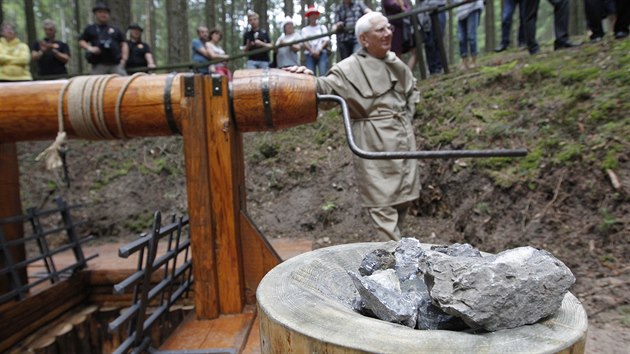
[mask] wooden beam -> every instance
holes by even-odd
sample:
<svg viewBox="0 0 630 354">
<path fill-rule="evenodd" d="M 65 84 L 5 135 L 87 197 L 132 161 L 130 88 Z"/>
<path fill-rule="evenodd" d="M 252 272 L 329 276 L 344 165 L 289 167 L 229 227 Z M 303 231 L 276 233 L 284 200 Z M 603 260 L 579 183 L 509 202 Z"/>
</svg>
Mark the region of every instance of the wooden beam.
<svg viewBox="0 0 630 354">
<path fill-rule="evenodd" d="M 3 352 L 42 326 L 53 320 L 70 309 L 85 301 L 89 293 L 85 283 L 83 273 L 78 273 L 68 279 L 58 283 L 45 291 L 29 297 L 19 303 L 19 306 L 12 302 L 6 303 L 0 306 L 0 340 L 0 352 Z"/>
<path fill-rule="evenodd" d="M 0 143 L 0 218 L 16 216 L 22 214 L 22 207 L 20 198 L 19 175 L 19 168 L 17 156 L 17 148 L 16 143 Z M 2 226 L 5 241 L 17 240 L 23 238 L 23 222 L 13 223 Z M 20 262 L 25 260 L 25 247 L 24 244 L 17 246 L 10 247 L 10 252 L 13 264 Z M 5 275 L 0 275 L 0 293 L 5 293 L 11 290 L 9 280 L 9 273 Z M 27 284 L 27 270 L 24 268 L 18 271 L 18 275 L 22 284 Z M 5 261 L 4 256 L 0 254 L 0 268 L 7 265 Z"/>
<path fill-rule="evenodd" d="M 237 132 L 234 136 L 234 161 L 235 169 L 238 175 L 236 177 L 239 213 L 240 242 L 243 271 L 245 302 L 247 304 L 256 304 L 255 293 L 258 285 L 266 273 L 281 262 L 281 258 L 276 252 L 272 246 L 264 236 L 258 229 L 247 213 L 245 171 L 243 144 L 243 133 Z"/>
<path fill-rule="evenodd" d="M 215 255 L 215 243 L 212 216 L 212 208 L 210 191 L 208 147 L 206 129 L 206 122 L 204 92 L 201 76 L 182 76 L 182 91 L 186 90 L 185 80 L 193 81 L 192 92 L 182 92 L 182 130 L 184 138 L 184 145 L 189 217 L 190 223 L 191 251 L 193 262 L 193 271 L 195 286 L 195 311 L 198 319 L 211 319 L 219 316 L 219 303 L 217 273 Z"/>
<path fill-rule="evenodd" d="M 0 102 L 11 102 L 0 106 L 0 142 L 9 142 L 54 139 L 58 131 L 58 104 L 60 92 L 68 80 L 55 80 L 51 81 L 43 81 L 8 83 L 0 83 Z M 167 117 L 164 99 L 169 97 L 173 120 L 170 124 L 174 124 L 181 130 L 179 119 L 181 95 L 178 76 L 173 79 L 171 88 L 165 93 L 169 79 L 168 75 L 147 75 L 135 78 L 128 86 L 121 100 L 120 113 L 123 129 L 127 137 L 169 136 L 174 134 Z M 107 129 L 116 136 L 118 132 L 118 124 L 116 120 L 116 107 L 119 93 L 131 77 L 115 77 L 108 82 L 103 93 L 103 114 Z M 70 137 L 76 137 L 75 131 L 68 117 L 68 90 L 64 95 L 64 128 Z"/>
<path fill-rule="evenodd" d="M 212 202 L 213 220 L 216 244 L 215 252 L 219 287 L 219 306 L 221 314 L 239 313 L 243 310 L 244 302 L 244 289 L 242 271 L 242 259 L 240 247 L 239 210 L 238 190 L 239 185 L 238 179 L 241 175 L 237 169 L 236 156 L 237 146 L 236 131 L 233 121 L 230 116 L 229 98 L 227 80 L 223 77 L 210 77 L 206 76 L 204 81 L 206 105 L 206 117 L 209 165 L 210 169 L 210 190 Z"/>
</svg>

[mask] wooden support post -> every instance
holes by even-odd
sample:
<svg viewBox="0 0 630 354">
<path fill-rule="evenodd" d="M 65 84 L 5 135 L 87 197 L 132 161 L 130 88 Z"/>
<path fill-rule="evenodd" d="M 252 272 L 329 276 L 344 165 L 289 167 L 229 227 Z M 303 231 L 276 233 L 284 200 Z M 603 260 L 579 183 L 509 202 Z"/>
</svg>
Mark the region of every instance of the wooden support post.
<svg viewBox="0 0 630 354">
<path fill-rule="evenodd" d="M 16 143 L 0 143 L 0 202 L 0 218 L 10 217 L 22 214 L 22 207 L 20 198 L 19 177 L 19 167 L 17 157 L 17 148 Z M 16 240 L 23 238 L 23 225 L 20 221 L 19 223 L 2 225 L 6 241 Z M 23 244 L 22 245 L 11 247 L 10 251 L 13 263 L 17 263 L 25 260 L 25 248 Z M 10 290 L 10 285 L 8 281 L 8 276 L 2 275 L 0 278 L 0 293 L 5 293 Z M 27 272 L 25 268 L 18 271 L 19 278 L 22 284 L 27 284 Z M 4 257 L 0 256 L 0 267 L 5 267 Z"/>
<path fill-rule="evenodd" d="M 182 99 L 181 103 L 182 117 L 181 121 L 184 143 L 189 217 L 190 223 L 191 250 L 193 259 L 194 291 L 194 298 L 196 315 L 198 319 L 210 319 L 218 317 L 219 313 L 218 287 L 214 246 L 215 242 L 211 214 L 211 202 L 208 159 L 208 145 L 206 132 L 203 85 L 201 76 L 186 75 L 181 77 Z"/>
<path fill-rule="evenodd" d="M 244 292 L 242 266 L 242 259 L 240 247 L 240 230 L 238 226 L 240 205 L 238 198 L 239 177 L 243 175 L 239 173 L 236 162 L 237 142 L 237 132 L 233 121 L 230 117 L 229 94 L 226 79 L 221 76 L 204 77 L 204 81 L 206 105 L 206 115 L 208 150 L 210 173 L 210 191 L 212 199 L 213 223 L 214 238 L 216 242 L 215 251 L 219 288 L 219 307 L 221 313 L 241 313 L 244 306 Z"/>
</svg>

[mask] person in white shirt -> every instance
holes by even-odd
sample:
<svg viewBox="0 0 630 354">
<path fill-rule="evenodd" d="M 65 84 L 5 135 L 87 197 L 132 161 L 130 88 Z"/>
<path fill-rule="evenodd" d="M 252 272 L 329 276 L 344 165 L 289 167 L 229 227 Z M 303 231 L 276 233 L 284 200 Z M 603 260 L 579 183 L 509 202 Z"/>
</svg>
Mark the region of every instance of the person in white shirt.
<svg viewBox="0 0 630 354">
<path fill-rule="evenodd" d="M 305 42 L 304 41 L 305 53 L 305 66 L 312 71 L 317 76 L 323 76 L 326 72 L 328 68 L 328 47 L 330 42 L 328 37 L 322 37 Z M 326 27 L 317 23 L 320 13 L 312 4 L 305 14 L 309 24 L 301 30 L 301 34 L 302 38 L 307 38 L 323 34 L 328 32 Z"/>
<path fill-rule="evenodd" d="M 277 53 L 276 60 L 278 68 L 300 65 L 298 54 L 301 47 L 301 43 L 293 43 L 295 44 L 279 47 L 276 52 Z M 294 42 L 301 39 L 301 35 L 295 32 L 294 23 L 291 17 L 287 16 L 282 23 L 283 34 L 277 39 L 276 44 L 277 47 L 283 44 Z"/>
</svg>

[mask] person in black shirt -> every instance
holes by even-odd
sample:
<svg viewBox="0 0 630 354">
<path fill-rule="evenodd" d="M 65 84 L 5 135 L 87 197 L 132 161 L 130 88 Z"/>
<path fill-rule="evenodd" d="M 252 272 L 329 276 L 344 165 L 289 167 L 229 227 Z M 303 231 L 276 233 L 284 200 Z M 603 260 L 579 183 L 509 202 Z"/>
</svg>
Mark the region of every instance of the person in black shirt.
<svg viewBox="0 0 630 354">
<path fill-rule="evenodd" d="M 270 40 L 269 34 L 265 30 L 260 28 L 259 23 L 259 14 L 248 10 L 248 23 L 250 28 L 244 35 L 243 43 L 245 52 L 247 52 L 263 48 L 269 48 L 273 47 Z M 246 65 L 246 69 L 264 69 L 268 68 L 270 63 L 269 56 L 269 51 L 260 53 L 249 55 Z"/>
<path fill-rule="evenodd" d="M 133 24 L 128 27 L 130 39 L 127 42 L 129 49 L 129 57 L 126 66 L 127 69 L 142 68 L 154 69 L 156 67 L 152 53 L 149 45 L 141 40 L 141 36 L 144 29 L 137 24 Z"/>
<path fill-rule="evenodd" d="M 38 76 L 43 77 L 48 76 L 52 79 L 62 77 L 67 77 L 66 63 L 70 60 L 70 53 L 69 46 L 65 43 L 55 39 L 56 31 L 56 27 L 53 21 L 47 19 L 43 23 L 43 27 L 45 34 L 45 38 L 41 41 L 35 42 L 32 46 L 31 58 L 38 63 Z"/>
<path fill-rule="evenodd" d="M 95 16 L 95 23 L 86 27 L 80 37 L 79 44 L 82 48 L 86 50 L 86 58 L 92 66 L 91 74 L 113 74 L 126 75 L 125 65 L 128 58 L 129 50 L 127 43 L 122 32 L 117 28 L 108 24 L 110 17 L 110 10 L 104 3 L 97 3 L 92 10 Z"/>
</svg>

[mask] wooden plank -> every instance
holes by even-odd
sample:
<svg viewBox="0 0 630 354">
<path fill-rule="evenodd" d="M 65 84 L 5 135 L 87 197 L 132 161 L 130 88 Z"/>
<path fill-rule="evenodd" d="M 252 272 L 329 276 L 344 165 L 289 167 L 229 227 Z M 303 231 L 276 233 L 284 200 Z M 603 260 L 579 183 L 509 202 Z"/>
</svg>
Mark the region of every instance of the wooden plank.
<svg viewBox="0 0 630 354">
<path fill-rule="evenodd" d="M 184 138 L 184 143 L 188 205 L 190 225 L 191 251 L 193 262 L 193 272 L 195 284 L 195 306 L 197 318 L 202 319 L 216 318 L 219 314 L 218 304 L 219 300 L 217 282 L 216 264 L 214 247 L 215 241 L 212 226 L 212 212 L 208 160 L 208 154 L 205 115 L 201 112 L 205 112 L 204 95 L 201 77 L 197 75 L 194 79 L 194 89 L 195 93 L 193 97 L 187 97 L 183 93 L 182 108 L 182 130 Z M 185 89 L 183 82 L 180 86 Z"/>
<path fill-rule="evenodd" d="M 96 270 L 88 269 L 84 271 L 86 274 L 86 280 L 89 286 L 112 286 L 122 281 L 127 278 L 131 275 L 137 270 L 133 269 L 112 269 L 108 270 L 102 269 Z M 153 277 L 151 281 L 155 281 Z"/>
<path fill-rule="evenodd" d="M 80 273 L 55 285 L 47 290 L 21 301 L 19 307 L 12 303 L 7 303 L 0 307 L 0 341 L 0 352 L 4 351 L 37 329 L 84 301 L 88 295 L 88 291 L 83 277 Z"/>
<path fill-rule="evenodd" d="M 244 275 L 246 303 L 251 304 L 256 304 L 255 292 L 258 285 L 266 273 L 281 262 L 281 258 L 265 238 L 256 227 L 247 214 L 241 211 L 240 216 L 240 220 L 242 247 Z"/>
<path fill-rule="evenodd" d="M 136 269 L 112 269 L 108 270 L 104 269 L 89 269 L 84 271 L 86 274 L 86 281 L 89 286 L 112 286 L 124 280 L 136 272 Z M 164 278 L 163 269 L 161 268 L 152 274 L 150 279 L 152 283 L 159 283 Z M 177 263 L 181 264 L 182 262 Z"/>
<path fill-rule="evenodd" d="M 246 342 L 245 346 L 241 354 L 259 354 L 262 352 L 260 340 L 259 320 L 257 315 L 252 326 L 252 330 L 251 330 Z"/>
<path fill-rule="evenodd" d="M 230 117 L 227 81 L 224 77 L 220 84 L 221 95 L 213 86 L 213 79 L 206 76 L 204 82 L 206 103 L 208 152 L 210 172 L 210 186 L 216 247 L 215 251 L 219 290 L 219 306 L 221 314 L 230 313 L 240 313 L 244 305 L 244 287 L 242 277 L 242 267 L 240 245 L 240 238 L 238 225 L 239 217 L 238 183 L 237 179 L 240 175 L 235 165 L 236 139 L 236 132 L 233 122 Z"/>
<path fill-rule="evenodd" d="M 255 315 L 254 309 L 251 305 L 241 314 L 222 315 L 216 319 L 208 320 L 195 320 L 194 318 L 188 317 L 163 344 L 159 350 L 170 350 L 221 349 L 232 349 L 237 352 L 241 352 L 245 346 L 247 340 L 253 326 Z"/>
<path fill-rule="evenodd" d="M 283 261 L 296 256 L 313 250 L 313 242 L 311 239 L 303 238 L 277 238 L 271 239 L 269 241 L 273 248 Z"/>
<path fill-rule="evenodd" d="M 19 172 L 19 166 L 17 156 L 17 147 L 15 143 L 4 143 L 0 142 L 0 176 L 0 214 L 0 218 L 10 217 L 22 214 L 22 207 L 20 197 Z M 23 238 L 23 224 L 21 223 L 2 225 L 5 241 L 15 240 Z M 15 246 L 10 249 L 12 260 L 14 264 L 25 260 L 25 245 Z M 8 292 L 10 290 L 10 285 L 7 281 L 8 277 L 4 275 L 0 277 L 0 294 Z M 25 268 L 19 271 L 18 276 L 23 284 L 27 284 L 27 273 Z M 6 266 L 4 256 L 0 254 L 0 268 Z"/>
</svg>

